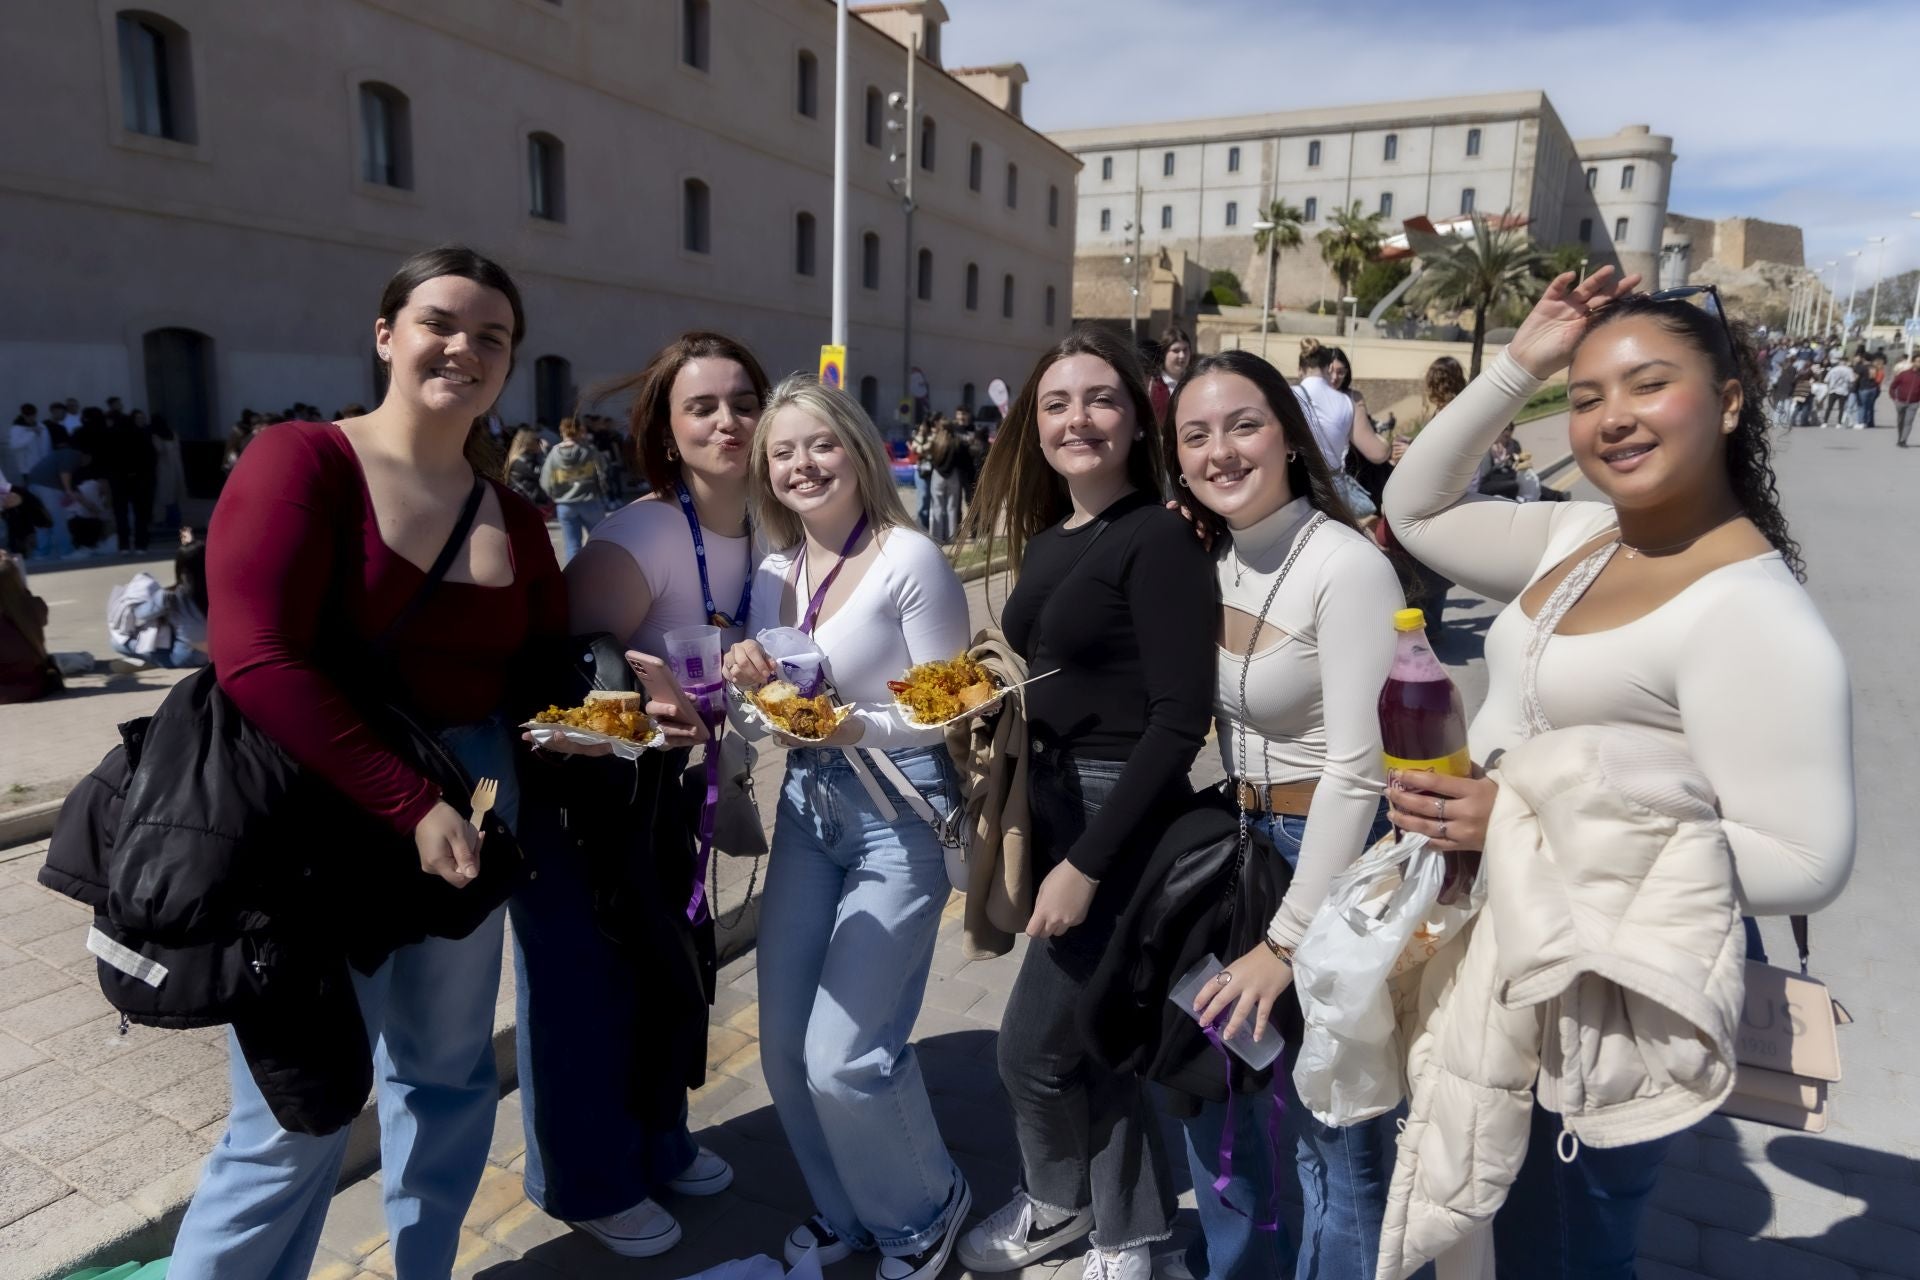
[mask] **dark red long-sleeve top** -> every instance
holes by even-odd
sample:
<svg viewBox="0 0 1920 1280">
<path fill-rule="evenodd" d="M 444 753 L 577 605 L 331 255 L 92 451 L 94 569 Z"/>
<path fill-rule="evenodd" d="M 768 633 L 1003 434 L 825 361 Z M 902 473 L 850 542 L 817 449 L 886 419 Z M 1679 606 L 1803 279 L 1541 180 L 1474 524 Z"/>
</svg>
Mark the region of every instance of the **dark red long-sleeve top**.
<svg viewBox="0 0 1920 1280">
<path fill-rule="evenodd" d="M 289 422 L 259 431 L 235 468 L 216 508 L 208 535 L 209 647 L 221 686 L 245 715 L 301 763 L 401 833 L 409 833 L 440 797 L 439 790 L 383 742 L 355 707 L 354 695 L 378 696 L 352 683 L 370 664 L 360 649 L 377 638 L 422 587 L 426 572 L 388 547 L 382 539 L 357 459 L 340 428 L 332 423 Z M 503 588 L 444 581 L 385 649 L 385 659 L 411 711 L 433 726 L 479 722 L 504 708 L 510 665 L 536 640 L 565 633 L 566 591 L 543 521 L 533 506 L 495 482 L 510 542 L 513 582 Z"/>
</svg>

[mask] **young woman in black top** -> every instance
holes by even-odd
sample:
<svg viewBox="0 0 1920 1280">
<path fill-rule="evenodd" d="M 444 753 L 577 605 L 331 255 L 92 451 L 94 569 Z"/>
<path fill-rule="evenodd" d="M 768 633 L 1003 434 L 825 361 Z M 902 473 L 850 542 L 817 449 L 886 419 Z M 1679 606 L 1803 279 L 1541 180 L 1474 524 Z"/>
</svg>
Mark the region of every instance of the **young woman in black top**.
<svg viewBox="0 0 1920 1280">
<path fill-rule="evenodd" d="M 1110 1073 L 1089 1060 L 1073 1028 L 1074 1012 L 1151 851 L 1160 821 L 1191 795 L 1187 776 L 1210 722 L 1215 604 L 1211 561 L 1185 520 L 1160 506 L 1164 488 L 1158 427 L 1136 358 L 1129 346 L 1101 330 L 1078 329 L 1039 359 L 988 456 L 969 518 L 969 537 L 1003 545 L 1015 585 L 1003 611 L 1006 636 L 1034 674 L 1060 672 L 1028 689 L 1029 785 L 1037 890 L 1026 954 L 1002 1021 L 998 1064 L 1013 1105 L 1024 1183 L 1012 1201 L 962 1238 L 959 1257 L 974 1272 L 1013 1271 L 1092 1231 L 1085 1280 L 1149 1280 L 1149 1245 L 1170 1235 L 1173 1194 L 1155 1120 L 1139 1080 Z"/>
</svg>

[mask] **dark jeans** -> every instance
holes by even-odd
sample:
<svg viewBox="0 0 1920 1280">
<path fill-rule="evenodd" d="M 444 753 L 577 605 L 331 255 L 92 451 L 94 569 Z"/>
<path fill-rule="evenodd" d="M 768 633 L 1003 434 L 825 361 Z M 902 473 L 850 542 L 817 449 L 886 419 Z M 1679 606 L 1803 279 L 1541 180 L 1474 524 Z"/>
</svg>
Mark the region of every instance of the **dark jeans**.
<svg viewBox="0 0 1920 1280">
<path fill-rule="evenodd" d="M 112 476 L 109 483 L 115 528 L 121 551 L 148 550 L 149 530 L 155 484 L 152 476 L 117 474 Z"/>
<path fill-rule="evenodd" d="M 1058 938 L 1031 942 L 1010 995 L 998 1039 L 999 1071 L 1012 1105 L 1026 1191 L 1038 1204 L 1068 1214 L 1093 1206 L 1093 1243 L 1109 1252 L 1169 1238 L 1175 1205 L 1167 1161 L 1144 1085 L 1137 1077 L 1115 1075 L 1089 1058 L 1075 1029 L 1075 1014 L 1123 906 L 1120 881 L 1104 884 L 1087 921 Z M 1088 818 L 1113 792 L 1122 768 L 1121 762 L 1079 760 L 1036 749 L 1030 761 L 1029 789 L 1038 875 L 1043 875 L 1084 830 Z"/>
<path fill-rule="evenodd" d="M 1532 1280 L 1633 1280 L 1640 1226 L 1672 1137 L 1618 1148 L 1602 1149 L 1581 1145 L 1571 1163 L 1561 1160 L 1555 1146 L 1561 1135 L 1561 1118 L 1535 1104 L 1527 1156 L 1511 1191 L 1494 1219 L 1495 1264 L 1500 1275 L 1525 1276 Z"/>
</svg>

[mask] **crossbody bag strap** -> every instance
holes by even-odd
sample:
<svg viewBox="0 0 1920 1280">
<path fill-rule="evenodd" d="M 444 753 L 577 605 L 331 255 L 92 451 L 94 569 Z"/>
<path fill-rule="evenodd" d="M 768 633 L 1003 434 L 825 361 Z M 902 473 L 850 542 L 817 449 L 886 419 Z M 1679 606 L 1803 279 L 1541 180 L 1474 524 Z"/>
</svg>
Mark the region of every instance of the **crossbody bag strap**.
<svg viewBox="0 0 1920 1280">
<path fill-rule="evenodd" d="M 417 615 L 445 578 L 456 556 L 467 540 L 475 521 L 486 490 L 486 481 L 476 474 L 470 492 L 446 541 L 417 591 L 371 643 L 372 649 L 377 652 L 385 650 Z"/>
</svg>

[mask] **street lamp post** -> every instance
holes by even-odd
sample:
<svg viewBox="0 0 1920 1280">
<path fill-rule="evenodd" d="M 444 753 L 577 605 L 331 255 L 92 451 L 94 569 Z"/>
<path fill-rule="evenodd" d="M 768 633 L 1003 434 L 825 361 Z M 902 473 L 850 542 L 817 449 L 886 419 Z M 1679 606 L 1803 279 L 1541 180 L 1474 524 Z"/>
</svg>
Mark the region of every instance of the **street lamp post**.
<svg viewBox="0 0 1920 1280">
<path fill-rule="evenodd" d="M 917 288 L 916 254 L 913 238 L 916 124 L 915 71 L 918 58 L 918 33 L 907 44 L 907 77 L 905 94 L 895 93 L 889 96 L 889 107 L 901 113 L 899 119 L 888 119 L 887 129 L 899 131 L 902 136 L 900 149 L 890 153 L 889 161 L 903 161 L 902 176 L 889 182 L 899 193 L 904 217 L 905 267 L 903 279 L 902 374 L 902 402 L 913 403 L 911 350 L 913 302 Z"/>
<path fill-rule="evenodd" d="M 1821 327 L 1821 337 L 1823 342 L 1832 331 L 1833 309 L 1837 284 L 1837 260 L 1828 260 L 1822 269 L 1821 275 L 1831 274 L 1834 278 L 1823 281 L 1826 291 L 1826 301 L 1824 321 Z"/>
<path fill-rule="evenodd" d="M 1850 250 L 1844 256 L 1851 259 L 1849 275 L 1849 296 L 1842 322 L 1843 331 L 1850 327 L 1849 317 L 1855 317 L 1855 303 L 1857 299 L 1857 278 L 1862 250 Z M 1843 343 L 1847 335 L 1844 331 L 1842 335 Z"/>
<path fill-rule="evenodd" d="M 1273 282 L 1277 249 L 1276 222 L 1263 219 L 1252 224 L 1252 229 L 1257 233 L 1266 233 L 1269 240 L 1265 277 L 1261 298 L 1262 311 L 1261 324 L 1261 356 L 1263 360 L 1267 358 L 1267 337 L 1271 312 Z"/>
<path fill-rule="evenodd" d="M 844 349 L 847 341 L 847 315 L 848 303 L 846 258 L 848 179 L 846 146 L 848 101 L 847 50 L 847 16 L 850 0 L 838 0 L 836 16 L 833 204 L 832 215 L 833 230 L 831 314 L 829 343 Z"/>
<path fill-rule="evenodd" d="M 1910 360 L 1914 353 L 1917 337 L 1920 337 L 1920 273 L 1916 273 L 1915 296 L 1908 326 L 1908 353 Z M 1909 216 L 1914 219 L 1920 219 L 1920 211 L 1914 211 Z"/>
<path fill-rule="evenodd" d="M 1137 150 L 1134 158 L 1135 176 L 1135 207 L 1132 219 L 1125 228 L 1130 234 L 1129 253 L 1123 262 L 1131 267 L 1130 282 L 1130 312 L 1129 319 L 1130 339 L 1138 346 L 1138 313 L 1142 240 L 1142 201 L 1143 195 L 1139 179 L 1139 156 Z"/>
<path fill-rule="evenodd" d="M 1866 328 L 1863 332 L 1863 341 L 1871 341 L 1873 327 L 1877 321 L 1877 307 L 1881 270 L 1884 260 L 1884 248 L 1887 236 L 1870 237 L 1868 243 L 1877 246 L 1873 272 L 1874 277 L 1869 316 Z"/>
</svg>

